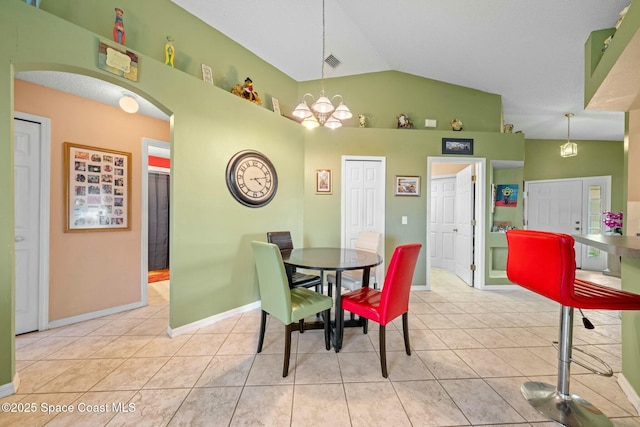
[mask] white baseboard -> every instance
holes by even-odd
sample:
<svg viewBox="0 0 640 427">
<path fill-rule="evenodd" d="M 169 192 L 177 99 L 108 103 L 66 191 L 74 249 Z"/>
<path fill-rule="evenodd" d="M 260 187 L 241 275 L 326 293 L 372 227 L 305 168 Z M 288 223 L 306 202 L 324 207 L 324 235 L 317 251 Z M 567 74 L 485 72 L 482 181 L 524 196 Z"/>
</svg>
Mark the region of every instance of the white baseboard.
<svg viewBox="0 0 640 427">
<path fill-rule="evenodd" d="M 428 285 L 412 285 L 410 289 L 412 291 L 426 291 L 431 290 L 426 286 Z"/>
<path fill-rule="evenodd" d="M 15 394 L 17 391 L 19 387 L 20 383 L 20 381 L 18 373 L 16 373 L 11 383 L 0 385 L 0 398 Z"/>
<path fill-rule="evenodd" d="M 259 301 L 242 306 L 229 311 L 217 314 L 201 320 L 172 329 L 169 325 L 167 332 L 170 337 L 175 337 L 216 323 L 227 318 L 240 314 L 254 310 L 261 307 L 261 302 Z"/>
<path fill-rule="evenodd" d="M 486 283 L 482 289 L 485 290 L 489 290 L 493 291 L 498 290 L 507 290 L 511 291 L 520 289 L 524 289 L 523 288 L 517 285 L 486 285 Z"/>
<path fill-rule="evenodd" d="M 86 313 L 79 315 L 48 322 L 48 328 L 54 328 L 68 325 L 80 322 L 114 314 L 143 307 L 142 302 L 137 302 L 133 303 L 97 311 Z"/>
<path fill-rule="evenodd" d="M 618 373 L 618 383 L 630 402 L 635 408 L 638 416 L 640 413 L 640 397 L 622 373 Z"/>
</svg>

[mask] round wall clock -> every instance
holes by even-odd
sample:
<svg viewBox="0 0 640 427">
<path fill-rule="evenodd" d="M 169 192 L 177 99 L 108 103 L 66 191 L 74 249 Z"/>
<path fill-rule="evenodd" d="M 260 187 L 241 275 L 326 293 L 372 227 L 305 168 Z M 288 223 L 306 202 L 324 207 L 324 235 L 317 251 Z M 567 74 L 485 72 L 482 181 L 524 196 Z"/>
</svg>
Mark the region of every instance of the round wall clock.
<svg viewBox="0 0 640 427">
<path fill-rule="evenodd" d="M 259 152 L 251 150 L 245 150 L 237 153 L 231 158 L 227 166 L 226 173 L 226 183 L 230 192 L 237 201 L 246 206 L 251 207 L 261 207 L 269 203 L 275 195 L 277 190 L 278 182 L 277 174 L 275 168 L 269 159 L 263 154 Z"/>
</svg>

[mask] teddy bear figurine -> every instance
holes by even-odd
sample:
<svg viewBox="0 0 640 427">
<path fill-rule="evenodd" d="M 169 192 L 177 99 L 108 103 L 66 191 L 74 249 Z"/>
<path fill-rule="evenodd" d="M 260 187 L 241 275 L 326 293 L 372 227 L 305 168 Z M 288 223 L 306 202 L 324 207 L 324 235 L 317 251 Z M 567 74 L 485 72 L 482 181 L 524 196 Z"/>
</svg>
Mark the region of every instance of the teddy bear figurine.
<svg viewBox="0 0 640 427">
<path fill-rule="evenodd" d="M 232 88 L 231 93 L 257 104 L 262 105 L 262 101 L 258 94 L 254 89 L 252 80 L 247 76 L 243 85 L 237 84 Z"/>
</svg>

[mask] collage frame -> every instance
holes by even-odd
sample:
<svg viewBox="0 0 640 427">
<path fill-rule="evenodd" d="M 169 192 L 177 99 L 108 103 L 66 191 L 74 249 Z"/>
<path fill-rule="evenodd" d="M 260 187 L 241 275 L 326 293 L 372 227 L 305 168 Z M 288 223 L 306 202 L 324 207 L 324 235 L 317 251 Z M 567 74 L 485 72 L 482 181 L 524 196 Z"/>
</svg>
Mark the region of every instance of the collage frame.
<svg viewBox="0 0 640 427">
<path fill-rule="evenodd" d="M 131 153 L 65 142 L 64 146 L 65 200 L 65 232 L 110 231 L 131 231 Z"/>
</svg>

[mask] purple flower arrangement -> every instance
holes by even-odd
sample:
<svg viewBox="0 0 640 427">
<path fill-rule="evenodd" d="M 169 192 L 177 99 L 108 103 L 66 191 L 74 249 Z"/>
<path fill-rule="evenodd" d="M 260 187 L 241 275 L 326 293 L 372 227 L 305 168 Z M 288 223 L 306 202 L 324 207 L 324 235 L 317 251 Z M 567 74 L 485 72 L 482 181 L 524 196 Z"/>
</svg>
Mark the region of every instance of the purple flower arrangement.
<svg viewBox="0 0 640 427">
<path fill-rule="evenodd" d="M 603 224 L 616 234 L 622 234 L 623 218 L 623 212 L 619 212 L 617 213 L 609 211 L 605 211 L 601 214 L 603 214 Z"/>
</svg>

